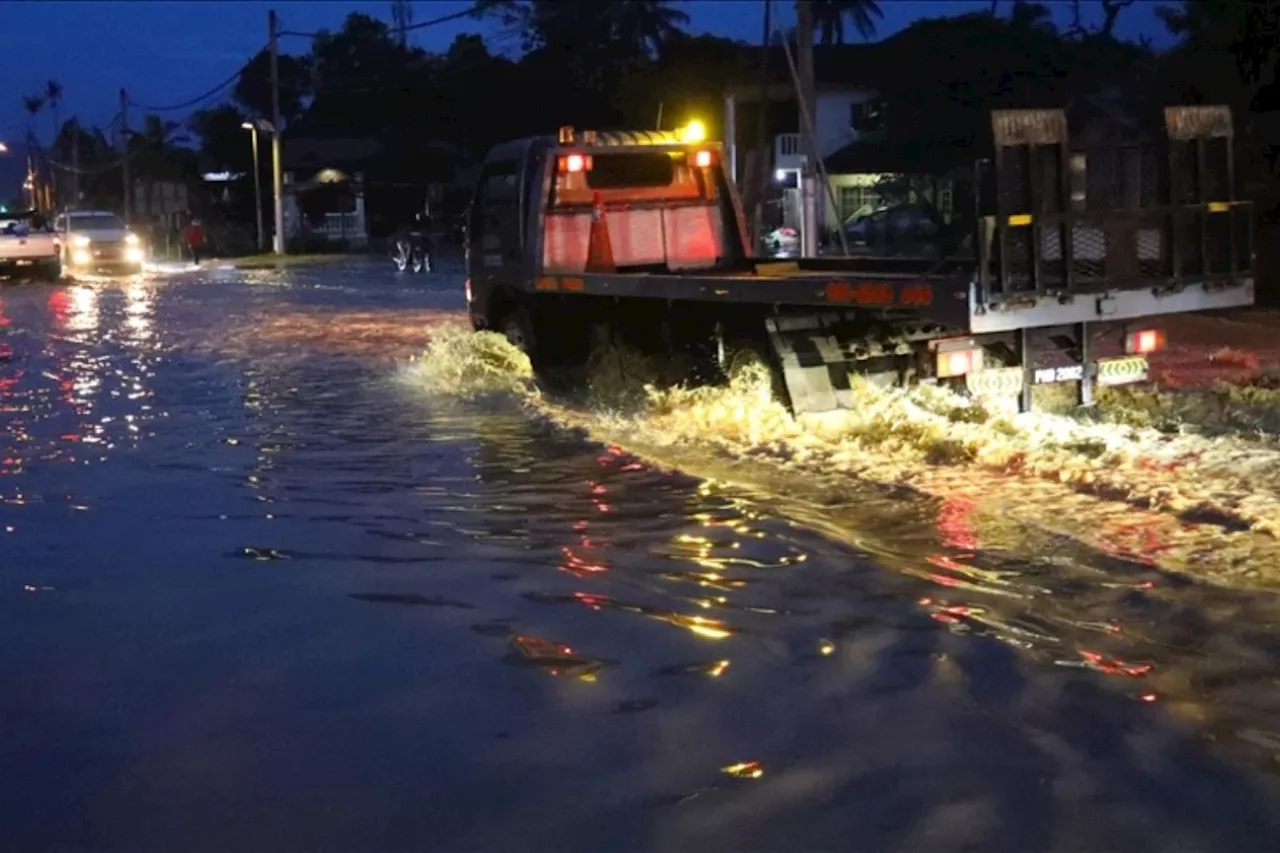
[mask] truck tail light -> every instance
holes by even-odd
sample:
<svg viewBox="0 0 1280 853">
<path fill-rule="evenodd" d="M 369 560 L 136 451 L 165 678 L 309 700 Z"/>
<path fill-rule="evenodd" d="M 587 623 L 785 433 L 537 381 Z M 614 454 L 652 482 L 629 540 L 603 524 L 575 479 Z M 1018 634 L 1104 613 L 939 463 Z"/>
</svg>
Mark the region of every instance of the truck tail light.
<svg viewBox="0 0 1280 853">
<path fill-rule="evenodd" d="M 586 155 L 576 153 L 574 154 L 563 155 L 558 158 L 558 171 L 561 173 L 578 173 L 591 171 L 593 163 L 591 157 Z"/>
<path fill-rule="evenodd" d="M 695 153 L 694 158 L 694 165 L 699 168 L 707 168 L 713 165 L 714 160 L 712 152 L 708 150 L 700 150 Z"/>
<path fill-rule="evenodd" d="M 936 356 L 936 369 L 938 378 L 950 378 L 962 376 L 981 370 L 983 362 L 983 352 L 979 347 L 938 352 Z"/>
<path fill-rule="evenodd" d="M 1155 329 L 1146 329 L 1129 333 L 1126 337 L 1126 353 L 1133 355 L 1145 355 L 1163 349 L 1166 342 L 1166 337 L 1164 331 Z"/>
</svg>

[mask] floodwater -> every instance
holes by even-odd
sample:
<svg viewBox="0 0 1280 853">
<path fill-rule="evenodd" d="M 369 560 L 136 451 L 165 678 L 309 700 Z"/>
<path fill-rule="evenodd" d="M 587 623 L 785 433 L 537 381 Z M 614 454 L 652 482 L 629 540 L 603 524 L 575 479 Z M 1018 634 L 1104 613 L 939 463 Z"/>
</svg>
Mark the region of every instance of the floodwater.
<svg viewBox="0 0 1280 853">
<path fill-rule="evenodd" d="M 227 270 L 64 286 L 20 285 L 0 291 L 0 850 L 392 851 L 1263 850 L 1277 847 L 1280 734 L 1280 627 L 1274 594 L 1199 584 L 1026 525 L 983 516 L 970 496 L 939 500 L 849 483 L 840 494 L 808 495 L 804 484 L 707 454 L 658 461 L 558 428 L 509 398 L 433 395 L 404 381 L 401 365 L 462 308 L 457 271 L 399 277 L 381 263 L 238 274 Z M 975 528 L 1000 528 L 999 547 L 979 546 Z"/>
</svg>

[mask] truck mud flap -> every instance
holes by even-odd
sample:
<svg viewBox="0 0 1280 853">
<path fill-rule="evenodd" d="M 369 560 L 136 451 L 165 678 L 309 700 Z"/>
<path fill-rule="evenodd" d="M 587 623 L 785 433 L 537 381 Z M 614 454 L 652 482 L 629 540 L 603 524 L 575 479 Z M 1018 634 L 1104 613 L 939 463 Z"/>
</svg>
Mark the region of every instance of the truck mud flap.
<svg viewBox="0 0 1280 853">
<path fill-rule="evenodd" d="M 789 399 L 791 409 L 795 415 L 852 409 L 856 406 L 850 376 L 874 360 L 908 356 L 914 351 L 905 337 L 895 341 L 871 341 L 855 325 L 839 314 L 772 317 L 766 320 L 767 332 Z"/>
<path fill-rule="evenodd" d="M 778 329 L 779 320 L 772 318 L 767 321 L 770 341 L 779 365 L 792 410 L 796 415 L 853 408 L 853 396 L 844 355 L 836 337 L 818 323 L 811 329 L 796 328 Z"/>
</svg>

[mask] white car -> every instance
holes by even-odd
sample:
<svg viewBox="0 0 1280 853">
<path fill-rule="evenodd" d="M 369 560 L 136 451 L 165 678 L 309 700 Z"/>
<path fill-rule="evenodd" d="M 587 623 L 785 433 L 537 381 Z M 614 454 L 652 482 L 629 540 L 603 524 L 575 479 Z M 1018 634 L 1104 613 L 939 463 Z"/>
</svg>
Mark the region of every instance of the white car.
<svg viewBox="0 0 1280 853">
<path fill-rule="evenodd" d="M 142 271 L 145 254 L 145 249 L 140 238 L 129 229 L 122 219 L 113 213 L 100 211 L 70 211 L 57 216 L 54 227 L 61 240 L 63 268 L 72 273 L 113 273 L 136 274 Z"/>
<path fill-rule="evenodd" d="M 52 229 L 38 220 L 34 211 L 22 214 L 0 216 L 0 276 L 29 277 L 47 281 L 57 281 L 61 276 L 61 248 L 58 238 Z"/>
</svg>

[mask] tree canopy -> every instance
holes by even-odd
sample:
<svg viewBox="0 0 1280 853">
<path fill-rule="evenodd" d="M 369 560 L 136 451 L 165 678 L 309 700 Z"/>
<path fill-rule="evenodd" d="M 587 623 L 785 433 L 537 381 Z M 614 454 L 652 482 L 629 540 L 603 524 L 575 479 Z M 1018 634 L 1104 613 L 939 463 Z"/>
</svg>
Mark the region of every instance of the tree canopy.
<svg viewBox="0 0 1280 853">
<path fill-rule="evenodd" d="M 338 30 L 318 33 L 302 50 L 279 56 L 280 107 L 286 138 L 340 137 L 383 141 L 389 164 L 411 181 L 424 179 L 435 161 L 420 152 L 451 149 L 462 162 L 476 162 L 495 142 L 569 125 L 600 127 L 657 127 L 660 111 L 665 128 L 696 114 L 717 132 L 726 86 L 759 83 L 759 49 L 724 38 L 689 33 L 689 15 L 667 0 L 479 0 L 474 25 L 496 31 L 489 38 L 464 33 L 442 52 L 423 51 L 388 23 L 358 12 L 349 15 Z M 884 14 L 876 0 L 811 0 L 816 40 L 850 52 L 845 71 L 879 94 L 865 126 L 888 145 L 933 161 L 949 158 L 961 166 L 987 131 L 990 109 L 1017 106 L 1062 106 L 1076 96 L 1109 93 L 1139 110 L 1168 103 L 1224 102 L 1235 109 L 1242 146 L 1250 153 L 1240 163 L 1257 193 L 1274 186 L 1280 111 L 1280 0 L 1170 0 L 1158 13 L 1178 43 L 1164 53 L 1116 37 L 1116 24 L 1132 0 L 1105 0 L 1100 23 L 1092 30 L 1082 25 L 1081 0 L 1073 0 L 1073 23 L 1058 28 L 1046 5 L 1022 0 L 995 2 L 983 11 L 923 20 L 873 43 Z M 269 58 L 262 53 L 250 58 L 223 103 L 209 105 L 186 121 L 198 144 L 201 168 L 245 172 L 251 167 L 244 120 L 271 117 Z M 117 156 L 90 127 L 69 132 L 55 114 L 63 89 L 54 82 L 23 99 L 36 135 L 43 131 L 37 116 L 51 115 L 56 139 L 81 138 L 85 170 L 106 170 Z M 177 155 L 179 129 L 158 134 L 136 116 L 133 144 L 147 148 L 137 168 L 170 174 L 166 156 L 195 171 L 194 161 Z"/>
</svg>

